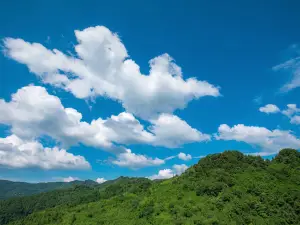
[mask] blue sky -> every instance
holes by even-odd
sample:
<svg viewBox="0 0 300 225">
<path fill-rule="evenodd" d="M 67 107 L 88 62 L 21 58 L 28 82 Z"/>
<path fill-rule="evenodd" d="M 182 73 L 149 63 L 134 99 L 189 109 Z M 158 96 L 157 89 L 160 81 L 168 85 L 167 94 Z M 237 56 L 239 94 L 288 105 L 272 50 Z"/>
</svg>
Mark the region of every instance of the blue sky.
<svg viewBox="0 0 300 225">
<path fill-rule="evenodd" d="M 298 1 L 252 1 L 247 3 L 238 1 L 123 1 L 30 1 L 7 1 L 0 4 L 0 34 L 2 49 L 0 63 L 0 178 L 33 182 L 62 180 L 71 177 L 79 179 L 111 179 L 121 176 L 141 176 L 153 178 L 162 178 L 181 173 L 185 168 L 197 162 L 201 156 L 230 149 L 237 149 L 245 153 L 259 154 L 265 157 L 271 157 L 284 147 L 300 148 L 300 102 L 300 44 L 299 15 L 300 5 Z"/>
</svg>

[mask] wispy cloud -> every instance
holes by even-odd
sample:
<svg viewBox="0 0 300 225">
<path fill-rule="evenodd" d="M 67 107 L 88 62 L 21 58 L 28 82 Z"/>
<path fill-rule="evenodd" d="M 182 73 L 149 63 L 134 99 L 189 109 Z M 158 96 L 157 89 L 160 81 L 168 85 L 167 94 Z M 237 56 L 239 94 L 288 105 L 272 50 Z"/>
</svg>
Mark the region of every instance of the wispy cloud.
<svg viewBox="0 0 300 225">
<path fill-rule="evenodd" d="M 254 103 L 258 105 L 262 104 L 263 97 L 260 95 L 261 96 L 256 96 L 253 100 Z"/>
<path fill-rule="evenodd" d="M 293 53 L 293 57 L 284 62 L 277 65 L 272 68 L 275 72 L 281 71 L 286 73 L 291 77 L 290 81 L 289 81 L 280 88 L 280 91 L 283 92 L 287 92 L 299 87 L 300 87 L 300 53 L 299 49 L 300 49 L 298 45 L 293 45 L 288 49 Z"/>
</svg>

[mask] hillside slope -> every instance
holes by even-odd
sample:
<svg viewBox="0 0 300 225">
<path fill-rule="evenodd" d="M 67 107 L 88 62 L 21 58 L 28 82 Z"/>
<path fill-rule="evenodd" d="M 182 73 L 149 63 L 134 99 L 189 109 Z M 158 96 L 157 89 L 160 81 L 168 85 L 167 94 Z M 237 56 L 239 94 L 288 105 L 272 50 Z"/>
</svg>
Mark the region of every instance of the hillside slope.
<svg viewBox="0 0 300 225">
<path fill-rule="evenodd" d="M 112 183 L 101 189 L 95 187 L 85 193 L 91 193 L 91 199 L 85 198 L 85 202 L 73 202 L 73 204 L 62 204 L 49 207 L 41 212 L 32 206 L 32 214 L 17 220 L 13 217 L 8 220 L 13 224 L 26 224 L 30 225 L 39 224 L 116 224 L 125 225 L 129 224 L 171 224 L 269 224 L 299 224 L 300 218 L 300 152 L 290 149 L 284 149 L 272 161 L 264 160 L 260 157 L 246 156 L 236 151 L 229 151 L 219 154 L 210 155 L 202 159 L 180 176 L 160 182 L 152 182 L 146 179 L 124 179 L 120 182 Z M 0 205 L 0 213 L 7 206 L 9 201 L 3 201 Z M 21 207 L 15 202 L 9 202 L 9 206 Z M 52 193 L 45 193 L 45 202 L 50 197 Z M 76 193 L 81 196 L 83 192 Z"/>
<path fill-rule="evenodd" d="M 41 193 L 58 189 L 70 188 L 76 185 L 96 185 L 97 183 L 91 180 L 81 181 L 75 180 L 77 181 L 67 182 L 55 182 L 39 183 L 35 183 L 17 182 L 5 180 L 0 180 L 0 199 L 5 199 L 13 197 L 29 196 L 30 195 Z"/>
</svg>

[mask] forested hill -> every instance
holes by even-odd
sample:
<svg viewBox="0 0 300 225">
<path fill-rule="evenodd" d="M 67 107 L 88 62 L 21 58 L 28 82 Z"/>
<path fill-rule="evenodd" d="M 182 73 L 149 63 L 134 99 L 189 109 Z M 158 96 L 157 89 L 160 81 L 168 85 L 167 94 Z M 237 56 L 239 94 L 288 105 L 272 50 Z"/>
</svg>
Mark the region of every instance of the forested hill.
<svg viewBox="0 0 300 225">
<path fill-rule="evenodd" d="M 11 197 L 15 197 L 26 196 L 54 190 L 59 189 L 70 188 L 76 185 L 96 185 L 97 183 L 91 180 L 81 181 L 75 180 L 77 181 L 67 182 L 59 182 L 37 183 L 16 182 L 5 180 L 0 180 L 0 199 L 6 199 Z"/>
<path fill-rule="evenodd" d="M 209 155 L 187 170 L 184 174 L 167 180 L 154 182 L 144 178 L 122 178 L 101 186 L 78 186 L 65 190 L 58 190 L 27 197 L 14 198 L 0 202 L 0 224 L 17 224 L 21 225 L 50 224 L 101 224 L 128 225 L 133 224 L 137 225 L 154 224 L 170 225 L 183 224 L 225 224 L 300 224 L 300 152 L 290 149 L 282 150 L 273 160 L 264 160 L 260 157 L 244 155 L 236 151 L 227 151 L 220 154 Z"/>
</svg>

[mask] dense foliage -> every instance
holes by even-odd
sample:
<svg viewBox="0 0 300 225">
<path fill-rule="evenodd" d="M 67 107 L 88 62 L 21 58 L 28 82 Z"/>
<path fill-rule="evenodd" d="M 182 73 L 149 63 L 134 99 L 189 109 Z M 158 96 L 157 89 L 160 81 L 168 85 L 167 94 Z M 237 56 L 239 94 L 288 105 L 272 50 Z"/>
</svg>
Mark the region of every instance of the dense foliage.
<svg viewBox="0 0 300 225">
<path fill-rule="evenodd" d="M 84 203 L 92 202 L 96 201 L 100 199 L 106 199 L 110 197 L 115 196 L 122 193 L 128 192 L 137 193 L 142 191 L 144 187 L 150 187 L 151 183 L 148 179 L 142 178 L 131 178 L 121 177 L 121 178 L 103 183 L 104 184 L 96 185 L 90 181 L 80 182 L 73 182 L 73 185 L 78 184 L 69 189 L 62 189 L 30 196 L 14 198 L 9 199 L 4 201 L 0 201 L 0 224 L 5 224 L 9 222 L 26 216 L 34 212 L 57 206 L 62 205 L 69 207 Z"/>
<path fill-rule="evenodd" d="M 12 197 L 18 197 L 31 195 L 41 193 L 58 189 L 70 188 L 76 185 L 93 185 L 97 184 L 96 182 L 89 180 L 83 181 L 61 182 L 36 183 L 15 182 L 6 180 L 0 180 L 0 199 L 6 199 Z"/>
<path fill-rule="evenodd" d="M 300 153 L 292 149 L 284 149 L 272 160 L 264 160 L 260 157 L 252 156 L 246 156 L 236 151 L 227 151 L 221 154 L 213 154 L 202 159 L 180 176 L 160 182 L 152 182 L 146 179 L 130 178 L 121 178 L 100 187 L 90 187 L 50 192 L 30 197 L 18 198 L 1 202 L 0 210 L 2 218 L 9 218 L 4 221 L 22 225 L 49 224 L 121 224 L 164 224 L 216 224 L 300 224 Z M 14 213 L 26 206 L 29 210 L 27 214 L 22 215 Z M 10 205 L 10 211 L 3 210 Z M 50 204 L 52 198 L 57 199 Z M 18 201 L 24 201 L 20 205 Z M 10 213 L 10 217 L 5 216 Z"/>
</svg>

